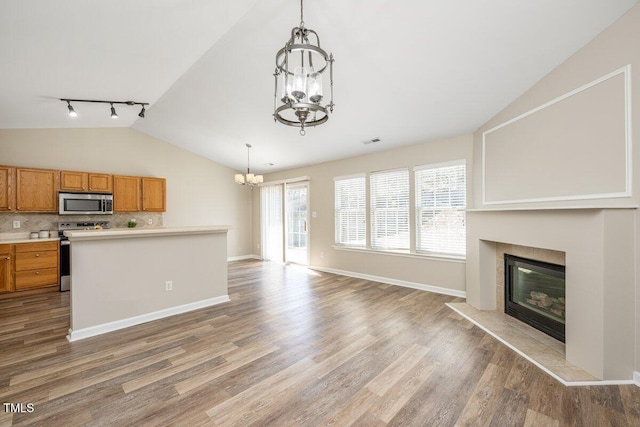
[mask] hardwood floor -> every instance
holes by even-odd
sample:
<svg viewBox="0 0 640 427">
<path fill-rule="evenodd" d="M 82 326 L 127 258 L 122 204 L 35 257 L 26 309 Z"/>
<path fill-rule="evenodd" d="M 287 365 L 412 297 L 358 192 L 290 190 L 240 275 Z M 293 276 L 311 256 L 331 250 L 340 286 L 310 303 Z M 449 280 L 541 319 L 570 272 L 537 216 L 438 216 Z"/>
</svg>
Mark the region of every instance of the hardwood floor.
<svg viewBox="0 0 640 427">
<path fill-rule="evenodd" d="M 565 387 L 443 305 L 461 299 L 289 266 L 257 261 L 242 261 L 229 263 L 229 289 L 231 302 L 72 343 L 64 339 L 69 325 L 69 293 L 44 295 L 0 301 L 0 403 L 33 404 L 33 412 L 7 412 L 7 405 L 0 409 L 0 426 L 112 426 L 289 425 L 380 426 L 388 425 L 463 426 L 625 426 L 640 425 L 640 388 L 633 386 Z"/>
</svg>

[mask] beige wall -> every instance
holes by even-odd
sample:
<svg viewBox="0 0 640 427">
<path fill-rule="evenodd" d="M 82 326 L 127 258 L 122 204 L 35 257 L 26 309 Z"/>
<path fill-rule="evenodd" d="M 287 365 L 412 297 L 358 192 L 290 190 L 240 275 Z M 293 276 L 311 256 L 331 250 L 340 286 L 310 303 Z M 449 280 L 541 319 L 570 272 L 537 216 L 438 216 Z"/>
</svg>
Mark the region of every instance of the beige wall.
<svg viewBox="0 0 640 427">
<path fill-rule="evenodd" d="M 637 42 L 640 38 L 640 6 L 636 6 L 554 70 L 474 133 L 474 191 L 474 197 L 469 198 L 476 208 L 482 208 L 481 165 L 482 133 L 532 110 L 595 80 L 630 64 L 631 68 L 631 127 L 637 133 L 640 128 L 640 50 Z M 544 202 L 544 206 L 572 205 L 577 206 L 627 206 L 640 203 L 640 193 L 636 190 L 631 198 L 574 201 Z M 596 141 L 573 141 L 569 143 L 582 154 L 591 152 L 596 153 L 601 152 L 601 147 L 594 144 L 615 144 L 615 149 L 619 148 L 620 144 L 605 137 Z M 598 157 L 592 157 L 594 168 L 598 168 L 598 176 L 619 176 L 620 162 L 612 162 L 605 164 L 598 162 Z M 640 163 L 640 150 L 633 146 L 632 157 L 634 168 L 633 175 L 633 189 L 640 188 L 640 172 L 637 167 Z M 582 118 L 586 129 L 591 124 L 585 123 L 590 105 L 586 105 L 584 113 L 579 110 L 570 113 Z M 560 125 L 553 121 L 553 117 L 540 126 L 562 129 Z M 536 189 L 553 187 L 553 182 L 536 183 Z M 554 175 L 541 173 L 538 179 L 543 180 L 552 179 Z M 540 202 L 530 204 L 518 204 L 517 207 L 540 206 Z M 571 158 L 563 163 L 571 167 Z M 556 151 L 550 150 L 549 156 L 557 155 Z"/>
<path fill-rule="evenodd" d="M 310 203 L 309 210 L 317 214 L 316 218 L 310 218 L 309 237 L 310 253 L 310 265 L 322 268 L 345 271 L 362 275 L 370 275 L 457 291 L 464 291 L 465 275 L 464 262 L 399 256 L 370 252 L 357 252 L 334 249 L 334 177 L 352 174 L 428 164 L 460 159 L 466 159 L 469 177 L 472 158 L 472 137 L 467 135 L 445 140 L 429 142 L 381 152 L 274 173 L 265 176 L 265 181 L 274 181 L 304 176 L 310 176 Z M 259 191 L 254 191 L 253 202 L 253 233 L 254 253 L 259 254 L 260 232 Z M 469 182 L 467 192 L 471 191 Z"/>
<path fill-rule="evenodd" d="M 132 175 L 163 177 L 167 179 L 167 212 L 163 214 L 164 226 L 201 225 L 232 225 L 228 237 L 228 256 L 233 257 L 251 253 L 250 213 L 251 209 L 250 192 L 245 188 L 234 183 L 233 176 L 235 172 L 231 169 L 142 133 L 128 128 L 101 128 L 97 129 L 50 129 L 0 130 L 0 164 L 14 165 L 41 168 L 62 169 Z"/>
</svg>

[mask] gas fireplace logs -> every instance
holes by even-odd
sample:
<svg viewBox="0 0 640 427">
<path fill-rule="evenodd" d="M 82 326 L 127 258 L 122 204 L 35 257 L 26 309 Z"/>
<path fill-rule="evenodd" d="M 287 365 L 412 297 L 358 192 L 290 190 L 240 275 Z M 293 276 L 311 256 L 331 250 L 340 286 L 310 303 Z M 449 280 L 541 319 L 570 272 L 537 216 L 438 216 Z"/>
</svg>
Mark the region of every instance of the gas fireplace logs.
<svg viewBox="0 0 640 427">
<path fill-rule="evenodd" d="M 530 294 L 530 298 L 526 298 L 525 300 L 527 304 L 537 307 L 543 310 L 551 313 L 562 318 L 565 318 L 565 297 L 552 297 L 543 292 L 531 291 Z"/>
</svg>

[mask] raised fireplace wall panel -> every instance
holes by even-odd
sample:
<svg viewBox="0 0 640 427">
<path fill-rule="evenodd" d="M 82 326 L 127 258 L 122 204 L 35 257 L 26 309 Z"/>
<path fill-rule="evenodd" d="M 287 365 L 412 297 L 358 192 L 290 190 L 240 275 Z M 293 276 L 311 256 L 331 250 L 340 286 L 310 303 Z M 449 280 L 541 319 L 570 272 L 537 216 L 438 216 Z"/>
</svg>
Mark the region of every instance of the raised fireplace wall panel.
<svg viewBox="0 0 640 427">
<path fill-rule="evenodd" d="M 610 248 L 616 248 L 616 251 L 604 251 L 604 285 L 605 329 L 612 332 L 605 335 L 605 359 L 613 361 L 606 367 L 605 376 L 621 378 L 628 374 L 628 367 L 633 365 L 634 359 L 632 355 L 634 344 L 628 331 L 635 331 L 634 324 L 628 320 L 633 319 L 635 315 L 634 305 L 627 303 L 636 299 L 635 283 L 632 279 L 635 275 L 636 266 L 633 257 L 619 255 L 622 253 L 633 254 L 635 241 L 633 233 L 628 232 L 634 228 L 635 218 L 622 211 L 610 210 L 605 213 L 604 230 L 604 246 Z"/>
<path fill-rule="evenodd" d="M 630 67 L 627 66 L 484 132 L 482 143 L 482 187 L 483 205 L 537 202 L 549 202 L 624 197 L 630 196 L 631 172 L 630 106 Z"/>
</svg>

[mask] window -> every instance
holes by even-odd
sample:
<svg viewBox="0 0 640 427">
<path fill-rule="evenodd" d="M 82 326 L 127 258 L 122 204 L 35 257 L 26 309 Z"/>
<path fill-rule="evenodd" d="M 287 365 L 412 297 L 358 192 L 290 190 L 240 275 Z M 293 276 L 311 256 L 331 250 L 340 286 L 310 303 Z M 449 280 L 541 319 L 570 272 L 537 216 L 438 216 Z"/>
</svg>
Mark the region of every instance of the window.
<svg viewBox="0 0 640 427">
<path fill-rule="evenodd" d="M 466 170 L 464 162 L 457 162 L 448 164 L 420 167 L 415 169 L 416 215 L 416 252 L 423 252 L 464 256 L 466 252 L 465 212 L 466 206 Z"/>
<path fill-rule="evenodd" d="M 366 186 L 365 175 L 335 179 L 335 244 L 356 247 L 366 247 Z"/>
<path fill-rule="evenodd" d="M 370 175 L 371 195 L 371 247 L 375 249 L 390 250 L 410 250 L 409 219 L 409 208 L 410 204 L 409 197 L 409 173 L 407 169 L 397 170 L 373 173 Z"/>
</svg>

